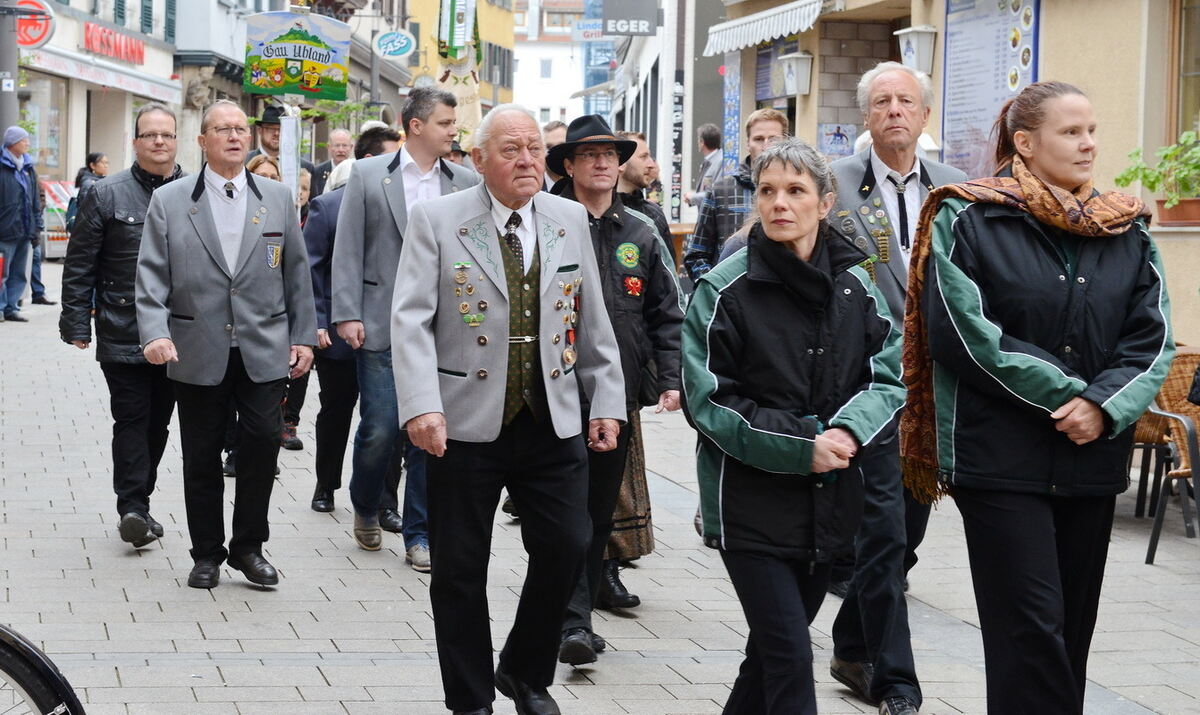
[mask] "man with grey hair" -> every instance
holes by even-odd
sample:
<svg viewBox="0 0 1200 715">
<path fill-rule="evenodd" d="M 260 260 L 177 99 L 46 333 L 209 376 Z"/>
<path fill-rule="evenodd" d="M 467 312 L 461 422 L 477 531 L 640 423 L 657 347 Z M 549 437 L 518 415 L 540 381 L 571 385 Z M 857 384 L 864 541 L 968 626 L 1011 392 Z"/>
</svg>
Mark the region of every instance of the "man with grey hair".
<svg viewBox="0 0 1200 715">
<path fill-rule="evenodd" d="M 866 485 L 863 520 L 857 537 L 854 574 L 833 627 L 834 651 L 830 673 L 867 702 L 880 704 L 880 713 L 915 713 L 922 702 L 912 652 L 904 592 L 905 574 L 916 563 L 915 550 L 924 535 L 930 506 L 918 503 L 901 483 L 898 436 L 893 425 L 891 437 L 864 451 L 860 459 Z M 918 159 L 917 143 L 931 113 L 932 89 L 927 75 L 898 63 L 884 61 L 862 75 L 856 97 L 873 144 L 859 153 L 831 164 L 839 191 L 830 222 L 863 250 L 878 256 L 868 269 L 897 321 L 904 315 L 908 265 L 922 201 L 934 187 L 967 179 L 962 171 L 938 162 Z"/>
<path fill-rule="evenodd" d="M 402 533 L 405 542 L 406 562 L 415 570 L 426 573 L 431 569 L 426 521 L 425 453 L 402 437 L 396 413 L 397 407 L 389 332 L 391 304 L 409 214 L 419 203 L 475 185 L 479 178 L 469 170 L 442 159 L 457 136 L 456 99 L 451 93 L 435 88 L 416 88 L 410 93 L 401 112 L 408 141 L 398 151 L 357 161 L 345 190 L 337 221 L 331 272 L 332 322 L 339 336 L 354 350 L 360 391 L 360 421 L 355 437 L 349 492 L 355 515 L 353 532 L 356 543 L 364 550 L 375 551 L 382 547 L 381 502 L 390 465 L 400 440 L 406 475 Z"/>
<path fill-rule="evenodd" d="M 329 156 L 328 160 L 317 166 L 312 178 L 311 196 L 315 198 L 323 194 L 330 174 L 335 167 L 353 155 L 354 141 L 349 129 L 337 128 L 329 132 L 327 149 Z"/>
<path fill-rule="evenodd" d="M 473 159 L 484 179 L 480 186 L 422 203 L 411 212 L 392 312 L 391 336 L 399 416 L 414 444 L 429 453 L 430 541 L 434 561 L 430 594 L 446 706 L 457 713 L 491 714 L 496 689 L 514 700 L 518 714 L 555 715 L 561 711 L 547 690 L 553 679 L 562 621 L 589 541 L 587 449 L 604 453 L 615 449 L 626 407 L 619 351 L 605 307 L 587 214 L 582 205 L 541 191 L 546 153 L 542 135 L 530 111 L 513 104 L 494 107 L 477 129 Z M 512 627 L 493 675 L 491 624 L 488 613 L 487 574 L 494 517 L 502 488 L 507 488 L 521 512 L 523 542 L 530 559 Z"/>
<path fill-rule="evenodd" d="M 703 203 L 705 197 L 715 181 L 720 175 L 722 162 L 720 152 L 722 137 L 720 128 L 716 125 L 711 123 L 701 124 L 697 131 L 697 148 L 703 158 L 697 173 L 698 177 L 695 190 L 684 193 L 684 202 L 691 206 L 698 206 Z"/>
</svg>

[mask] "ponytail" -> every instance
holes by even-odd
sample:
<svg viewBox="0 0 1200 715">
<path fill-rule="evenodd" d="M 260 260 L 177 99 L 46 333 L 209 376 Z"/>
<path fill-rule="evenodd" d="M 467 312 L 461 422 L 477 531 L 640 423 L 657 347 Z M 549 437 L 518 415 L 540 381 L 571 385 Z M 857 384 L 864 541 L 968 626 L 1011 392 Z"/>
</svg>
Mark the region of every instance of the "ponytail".
<svg viewBox="0 0 1200 715">
<path fill-rule="evenodd" d="M 1045 120 L 1045 105 L 1048 100 L 1071 94 L 1086 96 L 1080 89 L 1068 83 L 1059 81 L 1047 81 L 1030 84 L 1016 96 L 1004 103 L 991 131 L 995 136 L 995 160 L 997 169 L 1009 164 L 1017 153 L 1013 138 L 1016 131 L 1034 132 Z"/>
</svg>

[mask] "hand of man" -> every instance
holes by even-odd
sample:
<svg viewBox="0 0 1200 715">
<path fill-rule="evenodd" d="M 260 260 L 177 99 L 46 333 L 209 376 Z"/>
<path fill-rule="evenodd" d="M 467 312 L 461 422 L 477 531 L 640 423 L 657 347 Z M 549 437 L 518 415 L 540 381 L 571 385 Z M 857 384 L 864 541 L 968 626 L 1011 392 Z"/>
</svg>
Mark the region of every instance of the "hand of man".
<svg viewBox="0 0 1200 715">
<path fill-rule="evenodd" d="M 362 321 L 345 321 L 337 324 L 337 334 L 344 340 L 355 350 L 361 348 L 365 341 L 365 329 Z"/>
<path fill-rule="evenodd" d="M 680 391 L 676 390 L 668 390 L 661 393 L 659 401 L 655 408 L 656 414 L 666 411 L 670 412 L 680 410 Z"/>
<path fill-rule="evenodd" d="M 605 452 L 615 449 L 620 428 L 618 421 L 613 419 L 593 419 L 589 421 L 588 440 L 588 445 L 594 452 Z"/>
<path fill-rule="evenodd" d="M 327 349 L 332 343 L 328 330 L 324 329 L 318 329 L 318 349 Z"/>
<path fill-rule="evenodd" d="M 814 474 L 822 473 L 837 469 L 843 469 L 848 467 L 853 454 L 836 436 L 832 436 L 827 432 L 816 436 L 814 442 L 812 457 L 812 464 L 810 472 Z"/>
<path fill-rule="evenodd" d="M 159 338 L 144 346 L 143 351 L 146 358 L 151 364 L 160 365 L 170 362 L 178 362 L 178 356 L 172 340 L 168 338 Z"/>
<path fill-rule="evenodd" d="M 84 350 L 88 349 L 90 345 L 90 341 L 80 340 L 72 340 L 70 343 L 79 349 Z"/>
<path fill-rule="evenodd" d="M 313 360 L 313 351 L 310 345 L 292 345 L 290 349 L 289 362 L 290 371 L 288 376 L 292 379 L 297 379 L 304 375 L 310 368 Z"/>
<path fill-rule="evenodd" d="M 1077 445 L 1082 445 L 1095 440 L 1102 434 L 1104 427 L 1103 412 L 1096 403 L 1081 397 L 1075 397 L 1052 413 L 1050 417 L 1056 421 L 1056 429 L 1063 433 Z"/>
<path fill-rule="evenodd" d="M 693 192 L 689 191 L 684 193 L 683 198 L 685 203 L 690 206 L 693 205 Z"/>
<path fill-rule="evenodd" d="M 441 457 L 445 454 L 447 443 L 447 432 L 444 414 L 439 412 L 435 413 L 431 412 L 420 415 L 409 420 L 405 425 L 410 441 L 417 447 L 436 457 Z"/>
</svg>

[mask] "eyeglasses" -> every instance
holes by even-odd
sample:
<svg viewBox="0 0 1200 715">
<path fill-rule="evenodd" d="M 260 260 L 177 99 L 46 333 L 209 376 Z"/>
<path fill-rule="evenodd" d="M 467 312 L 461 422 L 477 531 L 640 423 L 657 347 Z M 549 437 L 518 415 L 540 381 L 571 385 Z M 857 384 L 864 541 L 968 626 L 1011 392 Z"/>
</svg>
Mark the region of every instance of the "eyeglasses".
<svg viewBox="0 0 1200 715">
<path fill-rule="evenodd" d="M 618 159 L 618 152 L 614 149 L 599 151 L 579 151 L 574 156 L 574 160 L 579 161 L 594 162 L 601 158 L 612 161 Z"/>
<path fill-rule="evenodd" d="M 136 138 L 141 139 L 146 139 L 152 141 L 152 142 L 161 139 L 165 142 L 173 141 L 177 139 L 177 135 L 173 133 L 162 133 L 148 132 L 146 133 L 138 134 Z"/>
<path fill-rule="evenodd" d="M 227 138 L 234 135 L 241 137 L 249 135 L 251 129 L 247 126 L 225 126 L 221 127 L 212 127 L 205 131 L 212 131 L 221 136 Z"/>
</svg>

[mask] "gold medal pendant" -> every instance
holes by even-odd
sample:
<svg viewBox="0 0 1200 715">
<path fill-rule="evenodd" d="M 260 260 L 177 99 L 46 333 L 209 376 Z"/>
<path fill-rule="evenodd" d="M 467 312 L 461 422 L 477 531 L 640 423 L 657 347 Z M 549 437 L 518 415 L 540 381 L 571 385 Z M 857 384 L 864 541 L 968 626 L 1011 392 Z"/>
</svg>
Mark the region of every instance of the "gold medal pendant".
<svg viewBox="0 0 1200 715">
<path fill-rule="evenodd" d="M 454 275 L 454 279 L 455 283 L 460 284 L 465 284 L 468 279 L 468 273 L 464 270 L 457 270 Z"/>
<path fill-rule="evenodd" d="M 575 349 L 571 347 L 567 347 L 562 354 L 562 359 L 564 364 L 570 366 L 575 364 L 577 357 Z"/>
<path fill-rule="evenodd" d="M 470 305 L 466 302 L 461 302 L 459 306 L 459 310 L 461 314 L 467 314 L 470 310 Z"/>
</svg>

